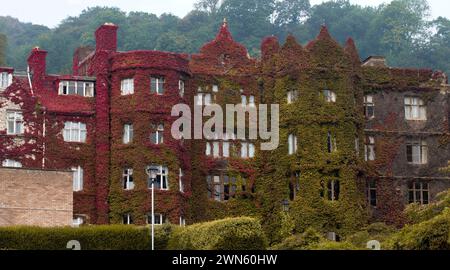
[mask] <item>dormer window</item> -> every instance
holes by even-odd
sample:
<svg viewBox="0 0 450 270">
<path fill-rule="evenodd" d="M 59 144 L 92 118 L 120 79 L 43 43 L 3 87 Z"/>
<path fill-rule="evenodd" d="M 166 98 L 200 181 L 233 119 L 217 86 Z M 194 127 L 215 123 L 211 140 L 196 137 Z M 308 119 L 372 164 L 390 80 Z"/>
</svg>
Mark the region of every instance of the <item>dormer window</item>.
<svg viewBox="0 0 450 270">
<path fill-rule="evenodd" d="M 4 72 L 0 72 L 0 90 L 3 90 L 10 86 L 12 84 L 13 76 L 11 73 Z"/>
<path fill-rule="evenodd" d="M 58 90 L 59 95 L 75 95 L 87 97 L 93 97 L 94 95 L 94 83 L 92 82 L 78 81 L 61 81 L 59 84 L 59 92 Z"/>
</svg>

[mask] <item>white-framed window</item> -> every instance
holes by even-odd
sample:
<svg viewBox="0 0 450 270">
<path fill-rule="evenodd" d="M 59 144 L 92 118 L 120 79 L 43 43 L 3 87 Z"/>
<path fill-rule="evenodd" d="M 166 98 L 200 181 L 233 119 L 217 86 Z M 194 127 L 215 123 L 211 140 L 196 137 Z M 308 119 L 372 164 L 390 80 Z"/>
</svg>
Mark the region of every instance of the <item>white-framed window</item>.
<svg viewBox="0 0 450 270">
<path fill-rule="evenodd" d="M 84 218 L 79 216 L 75 216 L 73 219 L 72 227 L 76 228 L 81 227 L 84 223 Z"/>
<path fill-rule="evenodd" d="M 195 103 L 199 106 L 207 106 L 212 104 L 212 95 L 207 93 L 200 93 L 195 97 L 196 101 Z"/>
<path fill-rule="evenodd" d="M 321 195 L 324 199 L 325 198 L 330 201 L 337 201 L 339 200 L 340 190 L 340 181 L 338 180 L 328 180 L 327 183 L 326 187 L 325 185 L 325 181 L 321 181 Z"/>
<path fill-rule="evenodd" d="M 298 91 L 296 90 L 292 90 L 287 92 L 287 104 L 291 104 L 295 102 L 298 98 Z"/>
<path fill-rule="evenodd" d="M 126 96 L 124 95 L 129 95 L 134 94 L 134 79 L 132 78 L 129 78 L 121 80 L 121 95 Z"/>
<path fill-rule="evenodd" d="M 151 169 L 153 169 L 158 170 L 155 181 L 155 189 L 160 190 L 169 190 L 169 172 L 168 167 L 159 165 L 150 165 Z M 148 188 L 151 189 L 151 179 L 149 179 L 148 182 Z"/>
<path fill-rule="evenodd" d="M 427 110 L 425 104 L 423 100 L 417 97 L 405 97 L 404 101 L 405 105 L 405 116 L 406 120 L 426 120 L 427 118 Z"/>
<path fill-rule="evenodd" d="M 180 192 L 183 193 L 185 192 L 184 184 L 183 180 L 184 178 L 184 174 L 181 168 L 179 170 L 179 184 Z"/>
<path fill-rule="evenodd" d="M 163 95 L 164 93 L 164 85 L 165 81 L 164 77 L 151 77 L 151 93 L 154 93 L 159 95 Z"/>
<path fill-rule="evenodd" d="M 212 143 L 213 147 L 213 157 L 218 158 L 220 157 L 220 143 L 218 142 L 214 142 Z"/>
<path fill-rule="evenodd" d="M 77 167 L 72 168 L 73 176 L 73 190 L 74 192 L 78 192 L 83 190 L 84 174 L 84 170 L 79 166 Z"/>
<path fill-rule="evenodd" d="M 249 97 L 249 105 L 250 107 L 254 107 L 256 106 L 255 101 L 255 96 L 251 95 Z"/>
<path fill-rule="evenodd" d="M 336 93 L 330 90 L 323 90 L 323 92 L 322 92 L 326 102 L 333 103 L 335 103 L 337 99 L 337 97 Z"/>
<path fill-rule="evenodd" d="M 211 142 L 206 142 L 206 146 L 205 153 L 206 156 L 212 156 L 215 158 L 225 157 L 226 158 L 230 157 L 230 143 L 225 141 L 215 141 Z M 222 153 L 221 151 L 222 148 Z"/>
<path fill-rule="evenodd" d="M 417 181 L 411 181 L 408 185 L 408 192 L 409 202 L 410 204 L 415 203 L 422 204 L 420 205 L 425 205 L 429 204 L 430 199 L 429 196 L 429 184 L 425 182 Z"/>
<path fill-rule="evenodd" d="M 208 175 L 207 178 L 208 194 L 208 198 L 212 199 L 216 201 L 228 201 L 232 198 L 236 197 L 238 189 L 238 182 L 236 177 L 223 174 L 221 175 L 214 175 L 216 176 Z M 245 190 L 245 179 L 241 190 Z"/>
<path fill-rule="evenodd" d="M 243 95 L 241 95 L 241 104 L 242 106 L 246 106 L 247 104 L 247 96 Z"/>
<path fill-rule="evenodd" d="M 87 131 L 86 124 L 79 122 L 65 122 L 65 124 L 63 132 L 64 141 L 67 142 L 74 142 L 85 143 L 86 141 L 87 135 Z"/>
<path fill-rule="evenodd" d="M 93 97 L 94 95 L 94 83 L 92 82 L 80 81 L 63 81 L 59 82 L 59 89 L 58 91 L 59 95 L 75 95 L 87 97 Z"/>
<path fill-rule="evenodd" d="M 297 153 L 298 149 L 298 140 L 296 135 L 290 134 L 288 138 L 288 153 L 289 155 L 293 155 L 293 154 Z"/>
<path fill-rule="evenodd" d="M 359 157 L 360 151 L 360 141 L 358 137 L 356 137 L 355 140 L 355 152 Z"/>
<path fill-rule="evenodd" d="M 23 117 L 22 112 L 18 111 L 8 111 L 6 112 L 7 118 L 7 135 L 21 135 L 24 133 L 23 122 Z"/>
<path fill-rule="evenodd" d="M 13 160 L 7 159 L 3 161 L 2 164 L 3 167 L 18 168 L 22 168 L 22 164 L 20 162 Z"/>
<path fill-rule="evenodd" d="M 410 141 L 406 143 L 407 161 L 411 164 L 417 164 L 419 165 L 423 164 L 427 164 L 428 160 L 428 149 L 427 142 L 423 140 L 418 140 L 416 141 Z"/>
<path fill-rule="evenodd" d="M 242 142 L 241 145 L 241 158 L 254 158 L 255 156 L 255 151 L 256 149 L 254 144 L 252 143 Z"/>
<path fill-rule="evenodd" d="M 365 161 L 373 161 L 376 159 L 375 148 L 375 138 L 372 136 L 368 136 L 366 137 L 365 150 Z"/>
<path fill-rule="evenodd" d="M 132 225 L 134 223 L 133 218 L 131 214 L 127 213 L 128 214 L 124 214 L 122 218 L 122 224 L 127 225 Z"/>
<path fill-rule="evenodd" d="M 335 136 L 330 132 L 328 132 L 327 137 L 327 144 L 328 152 L 331 153 L 336 152 L 337 150 L 337 141 Z"/>
<path fill-rule="evenodd" d="M 152 144 L 158 145 L 164 143 L 164 124 L 152 124 L 152 130 L 150 138 Z"/>
<path fill-rule="evenodd" d="M 365 116 L 367 119 L 371 119 L 375 117 L 375 107 L 374 100 L 372 95 L 366 95 L 364 98 L 364 110 Z"/>
<path fill-rule="evenodd" d="M 214 85 L 213 84 L 212 89 L 214 93 L 218 93 L 219 91 L 219 86 L 218 85 Z"/>
<path fill-rule="evenodd" d="M 154 216 L 154 225 L 162 225 L 168 222 L 166 218 L 163 214 L 155 213 Z M 152 216 L 150 212 L 148 215 L 147 213 L 147 224 L 152 224 Z"/>
<path fill-rule="evenodd" d="M 133 125 L 131 124 L 126 124 L 124 125 L 123 134 L 123 143 L 125 144 L 129 144 L 133 142 L 134 132 Z"/>
<path fill-rule="evenodd" d="M 223 157 L 227 157 L 226 158 L 230 157 L 230 143 L 228 142 L 223 142 L 222 145 L 222 153 Z"/>
<path fill-rule="evenodd" d="M 181 227 L 185 227 L 186 225 L 186 220 L 184 216 L 180 216 L 179 219 L 179 224 Z"/>
<path fill-rule="evenodd" d="M 10 86 L 12 83 L 13 78 L 13 74 L 12 73 L 2 72 L 0 74 L 0 90 L 3 90 Z"/>
<path fill-rule="evenodd" d="M 123 189 L 126 190 L 133 190 L 135 187 L 133 176 L 133 169 L 129 168 L 125 168 L 123 171 Z"/>
<path fill-rule="evenodd" d="M 179 80 L 179 93 L 180 97 L 184 97 L 185 91 L 185 81 L 183 80 Z"/>
</svg>

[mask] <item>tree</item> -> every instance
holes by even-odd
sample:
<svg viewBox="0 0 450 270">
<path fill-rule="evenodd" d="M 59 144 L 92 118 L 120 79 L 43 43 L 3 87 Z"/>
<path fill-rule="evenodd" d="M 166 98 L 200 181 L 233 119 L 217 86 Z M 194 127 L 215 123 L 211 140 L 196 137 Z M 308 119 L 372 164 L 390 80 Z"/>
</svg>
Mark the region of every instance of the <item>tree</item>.
<svg viewBox="0 0 450 270">
<path fill-rule="evenodd" d="M 2 66 L 6 65 L 6 48 L 7 42 L 6 35 L 0 33 L 0 66 Z"/>
<path fill-rule="evenodd" d="M 194 5 L 195 9 L 200 11 L 204 11 L 208 13 L 209 15 L 213 15 L 217 14 L 218 11 L 220 6 L 220 0 L 198 0 Z"/>
<path fill-rule="evenodd" d="M 301 24 L 300 23 L 308 17 L 311 7 L 309 0 L 285 0 L 276 3 L 275 18 L 276 16 L 275 23 L 277 26 L 281 26 L 288 25 L 288 26 Z"/>
</svg>

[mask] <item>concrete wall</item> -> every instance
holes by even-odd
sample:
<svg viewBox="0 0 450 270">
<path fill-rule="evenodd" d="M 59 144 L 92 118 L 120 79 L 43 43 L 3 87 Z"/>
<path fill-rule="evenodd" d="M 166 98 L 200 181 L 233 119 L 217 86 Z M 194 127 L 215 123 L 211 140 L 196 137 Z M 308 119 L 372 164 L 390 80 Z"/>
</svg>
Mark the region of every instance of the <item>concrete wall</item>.
<svg viewBox="0 0 450 270">
<path fill-rule="evenodd" d="M 73 191 L 72 172 L 54 171 L 31 170 L 7 168 L 0 168 L 0 226 L 7 226 L 22 225 L 46 227 L 71 226 L 73 218 Z"/>
</svg>

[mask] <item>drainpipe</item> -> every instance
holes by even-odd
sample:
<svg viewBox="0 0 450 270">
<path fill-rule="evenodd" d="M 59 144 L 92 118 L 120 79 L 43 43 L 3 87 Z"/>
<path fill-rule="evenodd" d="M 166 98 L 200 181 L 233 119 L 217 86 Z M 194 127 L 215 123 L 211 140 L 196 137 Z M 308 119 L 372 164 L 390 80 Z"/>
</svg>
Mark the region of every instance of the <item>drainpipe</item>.
<svg viewBox="0 0 450 270">
<path fill-rule="evenodd" d="M 28 65 L 27 67 L 27 76 L 31 92 L 31 93 L 34 98 L 34 94 L 31 78 L 30 72 L 30 68 Z"/>
<path fill-rule="evenodd" d="M 42 108 L 44 109 L 43 114 L 43 128 L 42 126 L 43 132 L 43 141 L 42 164 L 42 169 L 45 169 L 45 161 L 46 147 L 46 143 L 45 139 L 46 135 L 46 108 Z"/>
</svg>

